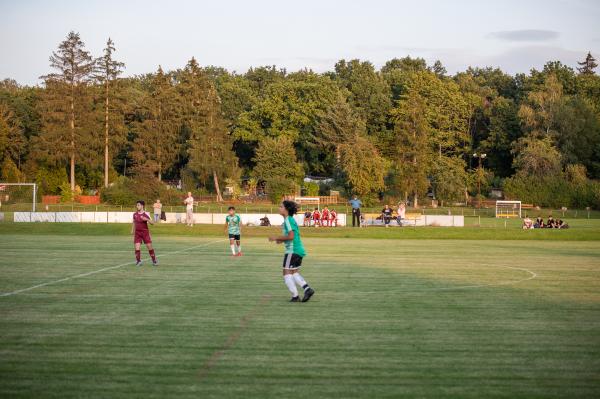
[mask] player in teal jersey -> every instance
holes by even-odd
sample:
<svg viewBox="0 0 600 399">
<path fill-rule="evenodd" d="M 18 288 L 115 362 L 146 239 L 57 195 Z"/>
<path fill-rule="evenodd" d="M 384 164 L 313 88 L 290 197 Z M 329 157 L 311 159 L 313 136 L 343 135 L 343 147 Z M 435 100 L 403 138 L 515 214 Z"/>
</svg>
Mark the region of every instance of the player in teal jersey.
<svg viewBox="0 0 600 399">
<path fill-rule="evenodd" d="M 300 301 L 296 284 L 303 288 L 304 292 L 302 302 L 306 302 L 314 295 L 315 291 L 311 288 L 298 271 L 306 254 L 305 249 L 300 236 L 299 228 L 293 216 L 297 213 L 298 207 L 296 203 L 292 201 L 283 201 L 279 209 L 280 214 L 283 216 L 284 220 L 282 227 L 282 236 L 278 237 L 270 237 L 269 241 L 278 243 L 279 244 L 284 243 L 285 249 L 283 264 L 283 274 L 285 283 L 292 295 L 291 303 Z"/>
<path fill-rule="evenodd" d="M 228 214 L 226 217 L 225 227 L 228 233 L 228 234 L 232 256 L 242 256 L 241 245 L 241 220 L 240 216 L 236 214 L 235 207 L 231 206 L 228 209 Z"/>
</svg>

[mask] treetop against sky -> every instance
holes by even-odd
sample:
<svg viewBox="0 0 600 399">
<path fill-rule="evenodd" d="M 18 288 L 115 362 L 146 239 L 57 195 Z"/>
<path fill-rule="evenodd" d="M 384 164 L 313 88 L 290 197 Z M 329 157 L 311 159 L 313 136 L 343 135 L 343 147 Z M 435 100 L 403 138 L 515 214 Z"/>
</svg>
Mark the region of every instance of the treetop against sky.
<svg viewBox="0 0 600 399">
<path fill-rule="evenodd" d="M 40 75 L 46 71 L 48 55 L 70 30 L 78 31 L 92 53 L 100 54 L 109 35 L 119 44 L 119 56 L 127 65 L 126 76 L 150 72 L 160 64 L 166 70 L 177 68 L 195 54 L 202 65 L 216 65 L 244 73 L 250 66 L 277 65 L 292 71 L 307 67 L 318 72 L 331 70 L 337 60 L 358 58 L 372 61 L 377 66 L 382 66 L 387 60 L 408 55 L 425 58 L 430 64 L 439 58 L 451 74 L 471 66 L 497 66 L 509 73 L 528 72 L 531 67 L 541 68 L 547 60 L 558 60 L 573 67 L 584 52 L 600 53 L 600 31 L 596 28 L 600 15 L 600 3 L 592 0 L 507 1 L 497 2 L 463 0 L 456 2 L 439 1 L 419 2 L 375 0 L 367 3 L 358 0 L 285 2 L 272 0 L 215 2 L 171 1 L 65 1 L 47 2 L 30 0 L 15 2 L 0 2 L 0 48 L 3 60 L 0 64 L 0 78 L 12 78 L 23 84 L 38 84 Z"/>
</svg>

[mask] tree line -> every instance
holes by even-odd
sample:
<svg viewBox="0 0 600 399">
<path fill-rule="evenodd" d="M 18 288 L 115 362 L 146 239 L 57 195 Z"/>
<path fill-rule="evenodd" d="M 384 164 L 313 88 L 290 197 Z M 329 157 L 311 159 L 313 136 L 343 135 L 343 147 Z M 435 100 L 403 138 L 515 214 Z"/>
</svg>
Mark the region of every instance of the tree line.
<svg viewBox="0 0 600 399">
<path fill-rule="evenodd" d="M 177 70 L 165 71 L 159 66 L 155 72 L 123 78 L 124 63 L 115 58 L 115 44 L 109 39 L 102 54 L 94 59 L 77 33 L 71 31 L 50 57 L 49 70 L 40 86 L 22 86 L 8 78 L 0 83 L 0 160 L 2 181 L 38 181 L 44 193 L 72 196 L 75 192 L 98 189 L 113 201 L 136 185 L 163 191 L 162 181 L 180 180 L 184 189 L 215 193 L 220 200 L 224 184 L 238 192 L 243 179 L 251 189 L 262 183 L 273 200 L 302 188 L 314 195 L 319 189 L 303 183 L 304 175 L 330 177 L 333 182 L 319 187 L 324 195 L 329 188 L 360 195 L 368 201 L 387 196 L 419 204 L 428 194 L 445 202 L 464 202 L 471 196 L 486 195 L 492 187 L 503 188 L 507 196 L 546 206 L 600 206 L 600 78 L 595 73 L 596 61 L 590 53 L 575 70 L 557 61 L 548 62 L 541 70 L 532 69 L 529 74 L 510 75 L 497 68 L 472 67 L 450 76 L 439 60 L 430 66 L 423 58 L 394 58 L 378 69 L 367 60 L 339 60 L 332 71 L 320 74 L 307 69 L 292 73 L 274 66 L 255 67 L 242 74 L 211 66 L 201 66 L 195 58 Z"/>
</svg>

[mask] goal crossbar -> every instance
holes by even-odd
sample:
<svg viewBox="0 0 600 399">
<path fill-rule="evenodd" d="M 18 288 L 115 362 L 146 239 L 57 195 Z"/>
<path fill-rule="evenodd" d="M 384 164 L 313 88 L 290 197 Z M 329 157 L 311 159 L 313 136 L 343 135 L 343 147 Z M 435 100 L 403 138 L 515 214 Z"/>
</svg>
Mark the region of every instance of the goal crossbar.
<svg viewBox="0 0 600 399">
<path fill-rule="evenodd" d="M 320 197 L 295 197 L 294 200 L 297 204 L 302 205 L 315 205 L 320 208 Z"/>
</svg>

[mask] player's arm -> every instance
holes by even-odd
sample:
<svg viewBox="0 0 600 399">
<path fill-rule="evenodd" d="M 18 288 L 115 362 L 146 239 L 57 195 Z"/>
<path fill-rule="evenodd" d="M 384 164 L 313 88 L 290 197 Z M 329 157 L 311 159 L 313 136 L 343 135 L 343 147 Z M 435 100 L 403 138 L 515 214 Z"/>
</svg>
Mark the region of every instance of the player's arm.
<svg viewBox="0 0 600 399">
<path fill-rule="evenodd" d="M 142 216 L 143 219 L 152 225 L 154 225 L 154 223 L 152 219 L 144 213 Z"/>
<path fill-rule="evenodd" d="M 287 236 L 277 236 L 269 237 L 269 241 L 273 242 L 277 242 L 278 244 L 283 242 L 293 240 L 294 238 L 294 231 L 292 230 L 291 229 Z"/>
<path fill-rule="evenodd" d="M 133 235 L 135 231 L 135 222 L 132 223 L 131 234 Z"/>
</svg>

